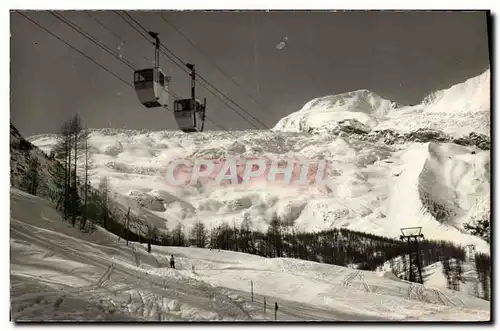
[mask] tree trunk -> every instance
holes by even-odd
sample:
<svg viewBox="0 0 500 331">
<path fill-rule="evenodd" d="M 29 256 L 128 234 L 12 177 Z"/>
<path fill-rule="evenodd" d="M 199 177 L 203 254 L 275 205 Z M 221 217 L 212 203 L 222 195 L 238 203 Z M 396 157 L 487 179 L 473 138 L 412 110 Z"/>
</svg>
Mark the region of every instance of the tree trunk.
<svg viewBox="0 0 500 331">
<path fill-rule="evenodd" d="M 125 230 L 125 234 L 126 244 L 128 247 L 128 228 L 130 217 L 130 207 L 128 207 L 127 217 L 126 221 Z"/>
<path fill-rule="evenodd" d="M 84 229 L 87 219 L 87 214 L 88 194 L 88 137 L 89 136 L 85 135 L 85 177 L 84 198 L 84 208 L 82 222 L 82 229 Z"/>
<path fill-rule="evenodd" d="M 70 212 L 71 200 L 70 188 L 71 178 L 71 138 L 70 134 L 67 138 L 66 147 L 67 151 L 66 170 L 66 177 L 65 190 L 66 194 L 65 213 L 65 220 L 67 220 Z"/>
<path fill-rule="evenodd" d="M 76 196 L 78 195 L 77 188 L 77 163 L 78 153 L 77 155 L 78 147 L 77 149 L 78 141 L 78 132 L 74 132 L 74 150 L 75 148 L 74 155 L 74 170 L 75 172 L 73 180 L 73 187 L 72 191 L 74 196 L 73 197 L 74 202 L 73 200 L 74 207 L 72 213 L 72 226 L 75 227 L 76 221 L 77 212 L 76 207 Z"/>
</svg>

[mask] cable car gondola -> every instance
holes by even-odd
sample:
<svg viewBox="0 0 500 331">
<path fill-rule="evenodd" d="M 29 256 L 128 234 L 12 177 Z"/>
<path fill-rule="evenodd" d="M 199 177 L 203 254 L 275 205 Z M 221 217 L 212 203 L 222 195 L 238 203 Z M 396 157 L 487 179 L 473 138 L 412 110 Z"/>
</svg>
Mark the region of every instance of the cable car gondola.
<svg viewBox="0 0 500 331">
<path fill-rule="evenodd" d="M 159 67 L 159 49 L 160 43 L 158 33 L 149 32 L 150 36 L 155 39 L 155 64 L 154 68 L 136 70 L 134 73 L 134 86 L 138 97 L 141 103 L 147 108 L 163 107 L 168 108 L 168 90 L 170 81 L 170 77 L 166 76 Z M 202 132 L 204 127 L 206 103 L 206 98 L 203 103 L 195 97 L 195 85 L 196 75 L 194 65 L 189 63 L 185 65 L 191 70 L 191 98 L 187 99 L 174 100 L 174 116 L 180 130 L 186 133 L 195 132 Z"/>
<path fill-rule="evenodd" d="M 159 48 L 160 42 L 157 33 L 149 32 L 149 33 L 155 40 L 155 64 L 154 68 L 142 69 L 134 71 L 134 85 L 136 93 L 140 101 L 146 108 L 163 107 L 167 107 L 169 99 L 168 94 L 169 94 L 168 90 L 169 86 L 170 78 L 163 73 L 159 67 Z"/>
<path fill-rule="evenodd" d="M 196 75 L 194 65 L 189 63 L 185 65 L 191 70 L 191 98 L 187 99 L 174 100 L 174 116 L 180 130 L 187 133 L 192 132 L 202 132 L 204 127 L 206 104 L 206 97 L 203 103 L 195 97 L 195 83 Z"/>
</svg>

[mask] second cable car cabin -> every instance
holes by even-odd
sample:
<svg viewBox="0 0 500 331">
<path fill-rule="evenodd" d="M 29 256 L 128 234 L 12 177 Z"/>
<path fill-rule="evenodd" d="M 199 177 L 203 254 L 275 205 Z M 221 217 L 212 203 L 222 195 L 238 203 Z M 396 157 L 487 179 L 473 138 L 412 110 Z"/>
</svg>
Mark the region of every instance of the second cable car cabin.
<svg viewBox="0 0 500 331">
<path fill-rule="evenodd" d="M 174 100 L 174 115 L 179 128 L 184 132 L 202 132 L 203 130 L 205 117 L 206 103 L 206 99 L 204 99 L 203 105 L 200 100 L 196 99 L 195 94 L 195 87 L 196 75 L 194 65 L 189 63 L 185 65 L 191 70 L 191 98 L 187 99 Z"/>
<path fill-rule="evenodd" d="M 203 132 L 206 103 L 206 100 L 203 104 L 197 99 L 183 99 L 179 100 L 174 100 L 174 113 L 175 119 L 180 130 L 187 133 L 190 132 Z"/>
</svg>

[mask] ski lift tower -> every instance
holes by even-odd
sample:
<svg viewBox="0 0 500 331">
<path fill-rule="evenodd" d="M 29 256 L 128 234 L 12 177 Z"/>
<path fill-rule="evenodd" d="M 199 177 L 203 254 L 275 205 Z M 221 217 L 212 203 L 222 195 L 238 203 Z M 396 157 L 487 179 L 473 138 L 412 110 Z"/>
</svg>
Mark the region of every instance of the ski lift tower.
<svg viewBox="0 0 500 331">
<path fill-rule="evenodd" d="M 418 245 L 419 239 L 424 239 L 424 236 L 421 232 L 422 227 L 409 227 L 405 228 L 400 228 L 402 234 L 400 237 L 401 240 L 405 240 L 408 244 L 409 254 L 409 282 L 417 282 L 423 284 L 423 280 L 421 268 L 420 255 L 420 251 Z M 413 269 L 415 266 L 419 275 L 414 275 Z"/>
<path fill-rule="evenodd" d="M 472 244 L 468 244 L 470 245 L 467 245 L 468 251 L 468 260 L 469 262 L 473 262 L 475 259 L 475 254 L 476 250 L 475 249 L 476 245 Z"/>
</svg>

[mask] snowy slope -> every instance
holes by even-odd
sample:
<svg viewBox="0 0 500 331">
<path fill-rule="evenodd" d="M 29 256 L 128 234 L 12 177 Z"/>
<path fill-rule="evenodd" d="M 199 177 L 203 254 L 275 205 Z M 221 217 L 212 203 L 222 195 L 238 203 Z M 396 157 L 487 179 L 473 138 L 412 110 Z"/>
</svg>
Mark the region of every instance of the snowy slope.
<svg viewBox="0 0 500 331">
<path fill-rule="evenodd" d="M 144 247 L 137 243 L 127 246 L 115 236 L 101 229 L 89 234 L 80 232 L 61 220 L 59 215 L 47 201 L 12 188 L 11 193 L 11 307 L 13 320 L 130 320 L 192 321 L 197 320 L 273 320 L 273 302 L 279 303 L 278 320 L 486 320 L 490 319 L 489 302 L 462 293 L 435 287 L 421 286 L 371 272 L 354 270 L 342 267 L 292 259 L 269 259 L 240 253 L 191 248 L 153 246 L 153 254 L 147 254 Z M 176 257 L 176 271 L 166 267 L 171 253 Z M 250 280 L 254 287 L 254 303 L 250 292 Z M 269 309 L 263 311 L 264 295 Z"/>
<path fill-rule="evenodd" d="M 467 295 L 482 298 L 484 295 L 482 285 L 478 277 L 474 261 L 468 260 L 464 262 L 461 262 L 462 274 L 462 278 L 458 285 L 459 287 L 459 291 Z M 442 262 L 437 262 L 422 268 L 422 276 L 425 286 L 434 288 L 445 289 L 448 287 L 446 276 L 443 271 L 444 267 Z M 396 280 L 400 279 L 393 273 L 397 273 L 399 276 L 403 277 L 408 264 L 408 256 L 406 256 L 406 269 L 403 265 L 401 257 L 396 258 L 391 261 L 387 261 L 379 270 L 379 274 Z M 452 264 L 454 259 L 450 259 L 450 263 Z M 491 287 L 489 289 L 491 292 Z"/>
<path fill-rule="evenodd" d="M 422 226 L 426 238 L 450 240 L 460 244 L 476 244 L 478 251 L 489 252 L 489 244 L 464 232 L 461 223 L 489 215 L 489 151 L 482 151 L 476 147 L 404 141 L 389 145 L 382 142 L 370 142 L 350 133 L 333 134 L 328 131 L 338 126 L 337 121 L 354 118 L 374 130 L 388 124 L 391 129 L 403 131 L 428 125 L 452 130 L 466 122 L 474 127 L 475 120 L 489 125 L 489 111 L 487 121 L 483 121 L 485 89 L 489 80 L 489 70 L 487 74 L 439 92 L 420 105 L 409 107 L 401 107 L 368 91 L 363 90 L 312 100 L 299 111 L 288 116 L 279 122 L 273 132 L 250 130 L 239 132 L 207 132 L 187 135 L 177 131 L 162 131 L 156 132 L 112 129 L 92 130 L 90 141 L 95 165 L 91 180 L 94 186 L 104 177 L 108 177 L 115 192 L 138 201 L 154 214 L 168 220 L 167 227 L 172 228 L 179 222 L 189 227 L 199 219 L 210 228 L 224 221 L 238 226 L 246 212 L 251 218 L 254 228 L 266 231 L 271 214 L 275 212 L 285 220 L 294 224 L 298 230 L 314 230 L 342 227 L 392 237 L 399 237 L 399 228 L 406 226 Z M 310 186 L 262 182 L 246 185 L 231 185 L 213 186 L 213 178 L 207 179 L 203 185 L 174 186 L 166 180 L 167 165 L 172 160 L 185 159 L 193 161 L 199 158 L 217 159 L 258 157 L 267 160 L 283 160 L 285 156 L 328 161 L 327 183 Z M 54 146 L 56 135 L 32 136 L 29 140 L 47 152 Z M 445 109 L 447 104 L 462 111 L 459 116 L 449 109 L 445 114 L 433 113 L 435 109 Z M 327 128 L 323 134 L 310 134 L 307 128 Z M 445 221 L 439 210 L 450 215 Z M 475 117 L 465 117 L 474 110 Z M 472 127 L 463 125 L 467 132 Z M 455 122 L 455 117 L 465 122 Z M 417 117 L 424 120 L 414 121 Z"/>
<path fill-rule="evenodd" d="M 463 271 L 463 280 L 460 284 L 460 291 L 469 295 L 478 297 L 482 295 L 482 287 L 478 279 L 477 272 L 476 273 L 474 262 L 470 263 L 465 263 L 462 265 Z M 443 264 L 439 262 L 425 268 L 425 279 L 426 285 L 434 287 L 445 288 L 447 287 L 447 283 L 446 278 L 443 273 Z"/>
<path fill-rule="evenodd" d="M 117 237 L 101 229 L 91 234 L 84 234 L 62 221 L 58 214 L 48 202 L 16 190 L 11 190 L 11 307 L 14 320 L 76 320 L 127 321 L 159 320 L 163 321 L 234 320 L 265 319 L 255 306 L 248 303 L 234 302 L 225 291 L 175 271 L 161 277 L 148 274 L 148 269 L 161 267 L 161 262 L 153 256 L 146 253 L 145 248 L 137 244 L 127 247 L 124 241 L 117 242 Z"/>
<path fill-rule="evenodd" d="M 441 239 L 463 244 L 474 244 L 479 251 L 489 253 L 489 245 L 480 238 L 474 237 L 460 231 L 462 222 L 473 219 L 471 214 L 476 213 L 489 216 L 489 170 L 484 169 L 484 163 L 489 161 L 489 153 L 476 151 L 472 154 L 473 149 L 452 144 L 413 144 L 406 150 L 401 152 L 400 157 L 402 164 L 399 168 L 397 177 L 391 187 L 391 193 L 388 202 L 388 212 L 387 219 L 390 224 L 398 225 L 393 228 L 395 233 L 402 227 L 423 226 L 423 232 L 427 238 Z"/>
<path fill-rule="evenodd" d="M 48 198 L 54 198 L 54 192 L 56 185 L 56 172 L 58 168 L 62 169 L 56 161 L 52 160 L 41 150 L 24 138 L 16 128 L 10 123 L 10 176 L 11 186 L 20 188 L 23 176 L 24 177 L 28 169 L 30 160 L 35 159 L 40 165 L 40 170 L 38 195 Z"/>
<path fill-rule="evenodd" d="M 419 177 L 419 195 L 426 209 L 441 223 L 447 223 L 452 222 L 453 226 L 458 226 L 465 221 L 472 219 L 489 219 L 490 181 L 490 156 L 488 151 L 477 151 L 476 154 L 471 154 L 471 148 L 450 144 L 441 144 L 429 143 L 428 148 L 428 156 Z"/>
<path fill-rule="evenodd" d="M 61 188 L 58 187 L 64 172 L 63 168 L 58 161 L 49 157 L 50 149 L 39 148 L 24 138 L 15 127 L 11 123 L 10 138 L 10 147 L 11 187 L 20 188 L 22 180 L 28 168 L 29 160 L 36 159 L 39 163 L 39 186 L 37 190 L 37 195 L 47 199 L 56 204 L 61 197 Z M 153 224 L 161 231 L 166 228 L 166 219 L 154 214 L 151 210 L 144 208 L 136 198 L 122 195 L 112 191 L 112 193 L 109 197 L 110 204 L 116 211 L 121 210 L 121 215 L 126 215 L 128 206 L 130 206 L 132 215 L 139 216 L 146 223 Z M 140 224 L 133 221 L 130 224 L 130 231 L 140 234 L 145 231 L 145 224 Z M 53 145 L 57 142 L 54 138 L 51 141 Z M 83 165 L 80 165 L 79 170 L 83 171 Z M 59 172 L 59 181 L 57 178 L 57 172 Z M 98 182 L 93 183 L 97 186 Z M 80 176 L 83 173 L 79 172 Z"/>
</svg>

